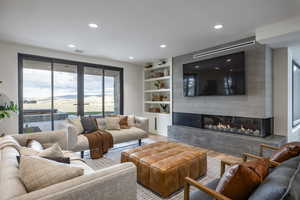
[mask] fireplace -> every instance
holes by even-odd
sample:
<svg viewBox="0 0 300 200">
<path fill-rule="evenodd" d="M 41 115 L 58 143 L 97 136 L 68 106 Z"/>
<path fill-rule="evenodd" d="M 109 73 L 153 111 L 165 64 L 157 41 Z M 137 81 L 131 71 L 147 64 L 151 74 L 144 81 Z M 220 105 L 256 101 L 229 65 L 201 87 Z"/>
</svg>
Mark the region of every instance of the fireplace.
<svg viewBox="0 0 300 200">
<path fill-rule="evenodd" d="M 179 113 L 173 113 L 173 125 L 180 125 L 193 127 L 212 130 L 227 133 L 239 134 L 244 135 L 260 137 L 265 137 L 272 134 L 273 131 L 272 118 L 253 118 L 243 117 L 229 116 L 211 115 L 201 114 Z"/>
</svg>

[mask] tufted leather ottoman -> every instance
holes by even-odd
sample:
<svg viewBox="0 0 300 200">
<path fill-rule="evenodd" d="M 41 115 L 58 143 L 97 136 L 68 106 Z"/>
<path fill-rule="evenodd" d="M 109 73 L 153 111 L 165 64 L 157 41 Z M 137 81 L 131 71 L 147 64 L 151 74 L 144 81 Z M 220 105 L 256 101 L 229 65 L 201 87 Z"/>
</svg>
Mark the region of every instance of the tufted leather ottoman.
<svg viewBox="0 0 300 200">
<path fill-rule="evenodd" d="M 121 162 L 133 162 L 137 167 L 137 178 L 139 183 L 157 193 L 163 197 L 167 197 L 184 186 L 184 178 L 188 176 L 195 179 L 205 175 L 207 170 L 207 158 L 206 154 L 208 150 L 180 143 L 172 142 L 157 142 L 133 149 L 123 151 L 121 155 Z"/>
</svg>

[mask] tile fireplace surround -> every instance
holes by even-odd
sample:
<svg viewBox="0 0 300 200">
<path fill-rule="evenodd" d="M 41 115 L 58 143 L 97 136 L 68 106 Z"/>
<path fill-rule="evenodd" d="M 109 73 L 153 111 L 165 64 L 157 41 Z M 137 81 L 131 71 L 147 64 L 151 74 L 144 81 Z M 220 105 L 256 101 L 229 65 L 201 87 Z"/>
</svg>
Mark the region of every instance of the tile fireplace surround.
<svg viewBox="0 0 300 200">
<path fill-rule="evenodd" d="M 173 125 L 180 125 L 199 128 L 206 129 L 228 133 L 244 135 L 260 137 L 265 137 L 270 135 L 273 133 L 272 126 L 272 118 L 255 118 L 241 117 L 229 116 L 211 115 L 201 114 L 179 113 L 173 113 Z"/>
<path fill-rule="evenodd" d="M 274 135 L 272 133 L 272 119 L 262 119 L 229 117 L 210 115 L 204 115 L 185 113 L 173 113 L 173 125 L 168 127 L 168 137 L 178 141 L 205 148 L 211 149 L 215 151 L 238 156 L 245 152 L 257 154 L 259 153 L 259 144 L 263 143 L 275 146 L 280 146 L 286 142 L 286 137 Z"/>
</svg>

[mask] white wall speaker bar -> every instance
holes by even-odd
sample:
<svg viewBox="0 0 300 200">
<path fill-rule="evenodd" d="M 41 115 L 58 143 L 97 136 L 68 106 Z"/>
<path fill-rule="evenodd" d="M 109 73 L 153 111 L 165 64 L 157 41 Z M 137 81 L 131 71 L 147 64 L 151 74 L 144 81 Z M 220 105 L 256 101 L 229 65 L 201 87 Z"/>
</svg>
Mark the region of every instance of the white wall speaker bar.
<svg viewBox="0 0 300 200">
<path fill-rule="evenodd" d="M 213 55 L 215 54 L 224 52 L 240 48 L 254 45 L 257 42 L 254 40 L 249 40 L 249 41 L 238 43 L 224 47 L 208 51 L 203 52 L 196 54 L 193 55 L 193 59 L 197 59 L 203 57 Z"/>
</svg>

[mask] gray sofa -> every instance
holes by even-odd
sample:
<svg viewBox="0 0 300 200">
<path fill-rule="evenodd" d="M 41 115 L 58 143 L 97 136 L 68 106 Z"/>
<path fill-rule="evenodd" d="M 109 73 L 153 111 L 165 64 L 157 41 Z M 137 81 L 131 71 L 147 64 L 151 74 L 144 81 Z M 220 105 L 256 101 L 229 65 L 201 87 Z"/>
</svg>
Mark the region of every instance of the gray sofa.
<svg viewBox="0 0 300 200">
<path fill-rule="evenodd" d="M 264 181 L 259 186 L 252 194 L 248 200 L 300 200 L 300 156 L 297 156 L 282 163 L 271 171 Z M 213 196 L 208 194 L 207 189 L 205 189 L 206 192 L 199 190 L 192 191 L 190 195 L 190 200 L 211 200 L 215 199 Z M 215 179 L 215 180 L 207 184 L 206 188 L 212 189 L 214 191 L 218 185 L 219 179 Z M 220 199 L 231 200 L 229 199 L 222 195 L 221 195 Z"/>
<path fill-rule="evenodd" d="M 114 200 L 118 199 L 129 200 L 135 200 L 137 191 L 136 184 L 136 168 L 134 164 L 130 163 L 117 164 L 117 165 L 96 171 L 92 169 L 76 155 L 70 152 L 63 152 L 66 156 L 71 157 L 71 166 L 80 167 L 84 169 L 84 175 L 67 181 L 56 184 L 50 186 L 33 192 L 27 193 L 25 187 L 18 176 L 18 163 L 16 157 L 19 154 L 17 149 L 26 143 L 27 139 L 35 139 L 45 146 L 49 146 L 56 142 L 60 144 L 63 148 L 67 147 L 66 132 L 63 130 L 58 131 L 28 134 L 12 135 L 4 138 L 0 138 L 0 200 L 82 200 L 94 200 L 98 199 L 107 200 Z"/>
<path fill-rule="evenodd" d="M 144 138 L 148 137 L 149 130 L 149 121 L 147 118 L 135 116 L 134 119 L 134 126 L 129 128 L 130 129 L 110 130 L 105 130 L 110 133 L 111 133 L 115 145 L 116 144 L 137 140 L 138 141 L 141 146 L 141 140 Z M 89 145 L 88 141 L 86 137 L 80 134 L 78 136 L 76 129 L 72 124 L 68 123 L 64 124 L 68 134 L 68 135 L 66 143 L 67 145 L 67 149 L 72 151 L 77 152 L 88 150 L 89 150 Z"/>
</svg>

